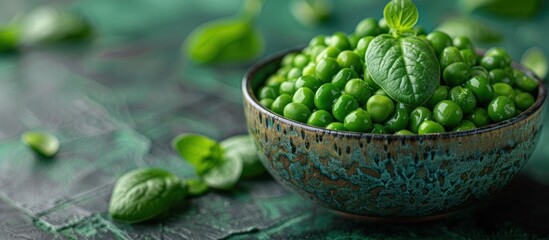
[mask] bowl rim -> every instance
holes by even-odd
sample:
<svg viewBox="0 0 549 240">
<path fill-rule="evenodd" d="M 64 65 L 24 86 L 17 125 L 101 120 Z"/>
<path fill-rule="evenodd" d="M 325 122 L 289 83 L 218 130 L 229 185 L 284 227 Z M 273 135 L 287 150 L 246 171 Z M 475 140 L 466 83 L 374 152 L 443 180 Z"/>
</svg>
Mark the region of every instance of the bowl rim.
<svg viewBox="0 0 549 240">
<path fill-rule="evenodd" d="M 244 100 L 262 113 L 279 121 L 297 128 L 305 129 L 309 131 L 349 138 L 362 138 L 399 140 L 408 139 L 418 140 L 435 139 L 446 139 L 450 138 L 461 137 L 498 130 L 524 120 L 534 113 L 538 111 L 544 104 L 546 96 L 546 88 L 542 80 L 531 71 L 522 65 L 514 61 L 512 63 L 512 67 L 521 71 L 534 78 L 538 83 L 538 92 L 536 100 L 532 106 L 525 111 L 514 117 L 501 122 L 466 131 L 454 131 L 441 133 L 425 134 L 399 135 L 391 134 L 366 133 L 347 131 L 333 130 L 312 126 L 283 117 L 262 106 L 256 97 L 251 84 L 254 75 L 262 68 L 266 65 L 280 60 L 287 54 L 293 52 L 297 52 L 303 49 L 303 47 L 297 47 L 284 50 L 268 56 L 262 59 L 252 66 L 245 74 L 242 81 L 242 91 L 244 96 Z M 477 49 L 477 53 L 484 53 L 483 49 Z"/>
</svg>

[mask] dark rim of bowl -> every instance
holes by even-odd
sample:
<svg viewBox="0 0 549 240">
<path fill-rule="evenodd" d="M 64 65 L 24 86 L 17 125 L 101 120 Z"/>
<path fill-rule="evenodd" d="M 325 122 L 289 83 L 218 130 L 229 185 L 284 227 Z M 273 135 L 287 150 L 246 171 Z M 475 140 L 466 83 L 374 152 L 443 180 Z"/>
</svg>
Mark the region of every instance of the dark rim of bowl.
<svg viewBox="0 0 549 240">
<path fill-rule="evenodd" d="M 466 136 L 486 132 L 492 131 L 503 128 L 525 119 L 532 114 L 540 109 L 545 101 L 546 95 L 546 88 L 542 81 L 538 77 L 525 67 L 516 62 L 512 63 L 513 68 L 517 69 L 534 78 L 538 83 L 538 92 L 536 100 L 532 106 L 525 111 L 514 117 L 498 123 L 492 124 L 471 130 L 419 135 L 420 134 L 406 135 L 384 134 L 365 133 L 346 131 L 333 130 L 312 126 L 286 118 L 267 109 L 260 104 L 256 97 L 251 84 L 253 76 L 264 66 L 272 62 L 281 60 L 287 53 L 302 51 L 302 47 L 287 50 L 276 53 L 265 58 L 252 66 L 246 73 L 243 79 L 242 86 L 243 93 L 246 101 L 261 112 L 282 122 L 293 126 L 297 128 L 301 128 L 316 132 L 344 137 L 359 138 L 376 138 L 397 140 L 402 139 L 415 139 L 419 140 L 428 139 L 443 139 Z M 484 51 L 480 49 L 476 52 L 482 54 Z"/>
</svg>

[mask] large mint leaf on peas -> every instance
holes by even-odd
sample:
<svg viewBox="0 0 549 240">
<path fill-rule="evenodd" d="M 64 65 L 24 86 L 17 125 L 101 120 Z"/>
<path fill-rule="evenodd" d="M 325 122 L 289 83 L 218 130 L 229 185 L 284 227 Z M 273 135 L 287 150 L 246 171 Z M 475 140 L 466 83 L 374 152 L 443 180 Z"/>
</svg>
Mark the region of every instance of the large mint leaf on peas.
<svg viewBox="0 0 549 240">
<path fill-rule="evenodd" d="M 172 148 L 178 152 L 182 158 L 195 167 L 196 173 L 200 176 L 202 176 L 212 169 L 223 163 L 223 150 L 219 144 L 214 140 L 204 136 L 195 134 L 181 134 L 173 139 L 172 144 Z"/>
<path fill-rule="evenodd" d="M 407 105 L 416 107 L 421 105 L 429 99 L 439 84 L 440 72 L 440 67 L 434 50 L 423 40 L 417 37 L 412 36 L 406 37 L 395 37 L 390 35 L 384 34 L 373 39 L 366 53 L 366 64 L 372 78 L 380 87 L 386 91 L 389 96 L 397 101 Z"/>
</svg>

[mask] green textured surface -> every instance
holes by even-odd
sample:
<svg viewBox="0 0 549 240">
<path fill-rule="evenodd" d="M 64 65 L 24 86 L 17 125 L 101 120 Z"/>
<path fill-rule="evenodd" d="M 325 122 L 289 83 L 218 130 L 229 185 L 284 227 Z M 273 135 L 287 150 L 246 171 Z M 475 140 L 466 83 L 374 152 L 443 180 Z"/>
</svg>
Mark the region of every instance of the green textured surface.
<svg viewBox="0 0 549 240">
<path fill-rule="evenodd" d="M 549 128 L 545 127 L 538 147 L 525 172 L 517 178 L 501 193 L 469 210 L 442 221 L 409 226 L 401 225 L 370 224 L 343 218 L 310 203 L 270 179 L 241 182 L 233 194 L 212 192 L 201 197 L 189 199 L 175 210 L 157 220 L 135 225 L 123 224 L 111 221 L 106 213 L 113 184 L 117 177 L 130 169 L 147 166 L 170 169 L 180 176 L 193 176 L 193 170 L 181 160 L 170 147 L 171 138 L 182 132 L 196 132 L 220 140 L 246 131 L 242 107 L 240 80 L 250 64 L 208 67 L 197 66 L 182 58 L 179 49 L 187 34 L 203 22 L 233 14 L 239 7 L 240 1 L 207 0 L 203 1 L 179 0 L 92 0 L 68 1 L 4 0 L 0 9 L 0 21 L 7 21 L 17 14 L 47 3 L 76 10 L 86 15 L 98 30 L 98 38 L 89 44 L 23 50 L 17 54 L 0 56 L 0 239 L 203 239 L 234 238 L 315 239 L 368 238 L 372 239 L 449 238 L 461 239 L 549 237 L 549 177 L 549 148 L 544 146 L 549 139 Z M 351 31 L 359 20 L 368 16 L 381 17 L 385 1 L 337 0 L 334 18 L 328 25 L 314 29 L 305 27 L 292 18 L 288 6 L 289 0 L 268 2 L 257 24 L 266 39 L 265 56 L 284 49 L 304 44 L 315 34 L 333 32 L 337 30 Z M 549 24 L 548 4 L 544 3 L 541 13 L 530 21 L 480 16 L 508 36 L 502 44 L 516 60 L 529 47 L 538 46 L 549 56 L 549 48 L 545 43 L 549 35 L 545 29 Z M 47 129 L 56 134 L 61 142 L 60 152 L 53 160 L 38 160 L 19 140 L 20 134 L 30 129 Z M 430 30 L 446 17 L 457 14 L 457 7 L 444 1 L 416 0 L 421 17 L 418 23 Z"/>
</svg>

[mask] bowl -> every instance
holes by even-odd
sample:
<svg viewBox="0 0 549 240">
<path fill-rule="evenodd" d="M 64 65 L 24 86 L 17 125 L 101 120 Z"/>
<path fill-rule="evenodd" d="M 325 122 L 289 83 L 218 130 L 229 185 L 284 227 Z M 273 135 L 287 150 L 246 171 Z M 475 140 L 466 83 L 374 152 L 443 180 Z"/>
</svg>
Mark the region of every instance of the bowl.
<svg viewBox="0 0 549 240">
<path fill-rule="evenodd" d="M 522 170 L 533 151 L 539 138 L 543 117 L 543 109 L 546 92 L 545 85 L 538 79 L 537 97 L 533 106 L 515 117 L 498 123 L 468 131 L 423 135 L 399 135 L 360 133 L 328 130 L 311 126 L 282 117 L 260 105 L 255 93 L 268 77 L 278 69 L 283 56 L 295 49 L 279 53 L 256 64 L 247 72 L 243 80 L 244 108 L 248 129 L 257 147 L 262 163 L 276 180 L 305 197 L 332 210 L 368 219 L 383 220 L 407 219 L 412 220 L 428 219 L 448 214 L 489 195 L 503 188 Z M 515 68 L 524 71 L 524 67 L 513 62 Z"/>
</svg>

